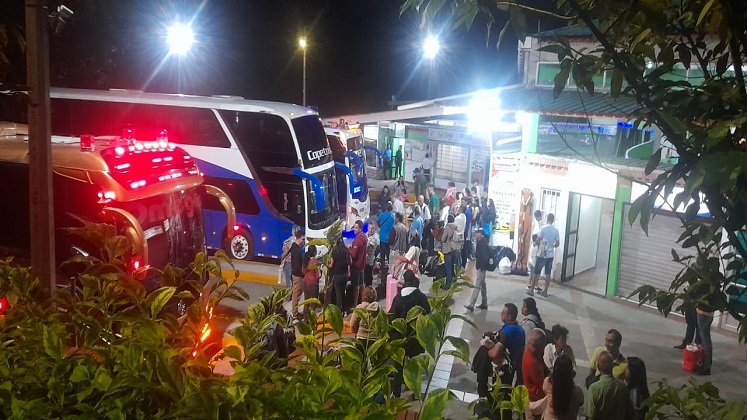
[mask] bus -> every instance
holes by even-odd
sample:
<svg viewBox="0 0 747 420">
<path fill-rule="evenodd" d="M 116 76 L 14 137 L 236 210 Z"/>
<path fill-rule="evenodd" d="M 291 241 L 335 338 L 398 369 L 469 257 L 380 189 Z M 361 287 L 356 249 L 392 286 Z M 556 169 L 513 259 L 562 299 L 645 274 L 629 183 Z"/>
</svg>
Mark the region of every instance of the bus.
<svg viewBox="0 0 747 420">
<path fill-rule="evenodd" d="M 277 102 L 257 101 L 231 96 L 194 96 L 178 94 L 162 94 L 123 90 L 105 91 L 53 88 L 51 92 L 52 130 L 55 135 L 75 136 L 90 132 L 150 139 L 165 131 L 170 139 L 188 152 L 195 160 L 207 183 L 225 192 L 235 205 L 236 219 L 231 224 L 219 202 L 206 202 L 203 211 L 205 220 L 207 247 L 212 250 L 223 249 L 234 259 L 248 260 L 257 257 L 279 258 L 284 240 L 291 236 L 294 224 L 303 227 L 309 239 L 324 238 L 329 227 L 339 219 L 334 162 L 321 121 L 315 111 L 299 106 Z"/>
<path fill-rule="evenodd" d="M 343 127 L 325 127 L 325 132 L 332 151 L 332 155 L 335 162 L 337 186 L 337 197 L 342 218 L 345 222 L 344 236 L 350 236 L 353 225 L 358 219 L 366 223 L 370 215 L 370 201 L 368 195 L 367 175 L 365 162 L 364 145 L 361 131 L 355 128 Z"/>
<path fill-rule="evenodd" d="M 125 141 L 118 137 L 97 137 L 86 135 L 77 138 L 53 137 L 51 147 L 53 183 L 56 264 L 78 255 L 98 255 L 100 250 L 90 241 L 68 232 L 65 228 L 82 227 L 83 221 L 113 224 L 117 233 L 126 237 L 133 248 L 124 262 L 129 270 L 137 275 L 150 291 L 157 287 L 158 273 L 147 268 L 163 268 L 169 265 L 186 268 L 200 252 L 206 252 L 206 245 L 202 209 L 203 196 L 212 194 L 227 203 L 227 213 L 232 205 L 217 189 L 206 187 L 194 161 L 184 150 L 162 138 L 157 142 Z M 5 254 L 27 257 L 30 249 L 28 129 L 23 124 L 0 123 L 0 192 L 0 196 L 13 203 L 0 206 L 0 244 Z"/>
</svg>

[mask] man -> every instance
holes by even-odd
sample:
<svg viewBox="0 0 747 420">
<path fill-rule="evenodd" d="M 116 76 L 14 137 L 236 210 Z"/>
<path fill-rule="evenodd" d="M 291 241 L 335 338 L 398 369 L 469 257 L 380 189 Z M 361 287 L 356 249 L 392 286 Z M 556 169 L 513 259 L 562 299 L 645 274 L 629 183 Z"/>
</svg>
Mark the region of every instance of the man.
<svg viewBox="0 0 747 420">
<path fill-rule="evenodd" d="M 628 391 L 625 382 L 612 376 L 613 366 L 613 359 L 608 353 L 604 352 L 598 356 L 597 364 L 601 374 L 600 379 L 589 387 L 583 406 L 587 419 L 594 420 L 624 420 L 632 418 L 632 406 Z"/>
<path fill-rule="evenodd" d="M 393 229 L 395 222 L 395 217 L 393 212 L 392 214 L 392 207 L 391 203 L 387 203 L 387 207 L 381 211 L 378 218 L 380 246 L 381 263 L 382 267 L 386 267 L 389 261 L 390 247 L 389 239 L 391 230 Z"/>
<path fill-rule="evenodd" d="M 399 146 L 399 147 L 395 155 L 395 161 L 394 159 L 395 167 L 395 172 L 394 176 L 395 178 L 402 177 L 403 175 L 403 157 L 402 146 Z"/>
<path fill-rule="evenodd" d="M 421 216 L 420 209 L 416 206 L 415 206 L 412 213 L 413 220 L 409 228 L 409 241 L 412 241 L 412 238 L 416 235 L 419 240 L 423 239 L 423 234 L 424 222 Z"/>
<path fill-rule="evenodd" d="M 528 390 L 529 394 L 529 400 L 532 402 L 539 400 L 545 396 L 543 385 L 544 380 L 548 373 L 547 369 L 542 358 L 546 340 L 544 330 L 536 328 L 530 332 L 528 342 L 522 358 L 522 375 L 524 383 Z"/>
<path fill-rule="evenodd" d="M 456 238 L 456 227 L 453 216 L 448 215 L 447 222 L 442 233 L 441 238 L 440 247 L 441 251 L 444 255 L 444 259 L 446 275 L 446 282 L 443 286 L 445 290 L 450 288 L 454 281 L 454 269 L 456 258 L 456 256 L 460 250 L 460 245 Z"/>
<path fill-rule="evenodd" d="M 482 303 L 477 307 L 480 309 L 487 310 L 486 274 L 491 257 L 491 253 L 483 232 L 479 230 L 475 231 L 476 249 L 475 255 L 477 275 L 475 281 L 474 287 L 469 303 L 465 307 L 469 312 L 473 312 L 476 301 L 479 294 L 482 293 Z"/>
<path fill-rule="evenodd" d="M 429 206 L 425 204 L 425 197 L 422 195 L 418 195 L 416 202 L 416 206 L 419 210 L 422 218 L 423 218 L 423 223 L 422 248 L 428 251 L 429 256 L 433 250 L 433 238 L 431 230 L 433 226 L 432 225 L 432 218 Z"/>
<path fill-rule="evenodd" d="M 298 320 L 298 304 L 304 287 L 303 256 L 302 246 L 305 240 L 305 233 L 300 229 L 294 233 L 295 239 L 290 249 L 291 267 L 292 282 L 291 305 L 291 313 L 294 320 Z"/>
<path fill-rule="evenodd" d="M 364 272 L 364 282 L 366 286 L 372 286 L 373 282 L 373 274 L 376 252 L 380 244 L 380 239 L 376 223 L 370 222 L 367 237 L 367 247 L 366 266 Z"/>
<path fill-rule="evenodd" d="M 431 174 L 433 163 L 429 153 L 426 153 L 424 159 L 422 163 L 423 174 L 425 175 L 426 179 L 426 183 L 430 183 L 431 179 Z"/>
<path fill-rule="evenodd" d="M 486 337 L 481 342 L 480 348 L 476 352 L 472 364 L 472 371 L 476 373 L 477 389 L 479 397 L 487 400 L 487 406 L 474 409 L 483 413 L 479 418 L 486 417 L 491 413 L 494 400 L 489 388 L 491 378 L 497 375 L 502 385 L 511 382 L 513 378 L 510 376 L 513 372 L 507 368 L 506 353 L 506 348 L 501 342 L 494 343 Z"/>
<path fill-rule="evenodd" d="M 396 222 L 394 226 L 395 234 L 395 241 L 392 245 L 394 251 L 404 254 L 408 250 L 409 246 L 408 235 L 407 229 L 404 224 L 404 217 L 402 213 L 397 212 L 395 215 Z"/>
<path fill-rule="evenodd" d="M 441 208 L 439 198 L 435 192 L 434 187 L 431 183 L 428 187 L 427 191 L 429 199 L 429 209 L 431 214 L 434 219 L 438 216 Z"/>
<path fill-rule="evenodd" d="M 455 203 L 456 199 L 456 187 L 454 182 L 453 181 L 449 181 L 447 185 L 447 188 L 444 197 L 444 201 L 446 205 L 451 206 Z"/>
<path fill-rule="evenodd" d="M 431 310 L 427 297 L 419 289 L 419 279 L 411 270 L 407 270 L 404 274 L 404 286 L 401 291 L 401 293 L 394 298 L 391 308 L 391 319 L 401 318 L 406 320 L 409 310 L 419 305 L 423 310 L 425 314 L 429 314 Z M 403 380 L 403 367 L 406 360 L 421 354 L 424 350 L 420 345 L 417 340 L 410 338 L 405 345 L 405 358 L 402 365 L 397 365 L 397 370 L 392 381 L 392 391 L 395 397 L 399 398 L 401 394 L 401 388 Z M 412 325 L 408 325 L 408 329 L 412 329 Z"/>
<path fill-rule="evenodd" d="M 456 238 L 459 243 L 459 247 L 457 255 L 457 266 L 464 267 L 462 263 L 462 252 L 464 245 L 466 241 L 466 227 L 467 219 L 465 213 L 465 207 L 462 205 L 458 205 L 455 211 L 456 214 L 454 222 L 456 226 Z"/>
<path fill-rule="evenodd" d="M 292 245 L 295 240 L 295 232 L 301 229 L 298 225 L 294 225 L 292 229 L 292 233 L 284 242 L 282 248 L 281 260 L 280 264 L 283 277 L 287 288 L 292 289 L 292 281 L 291 266 L 290 249 Z M 286 298 L 286 300 L 289 301 L 290 297 Z"/>
<path fill-rule="evenodd" d="M 426 178 L 423 172 L 420 168 L 416 168 L 413 175 L 413 179 L 415 186 L 415 195 L 417 196 L 425 193 L 427 182 Z"/>
<path fill-rule="evenodd" d="M 542 227 L 537 237 L 537 243 L 539 247 L 535 264 L 535 268 L 530 277 L 530 282 L 527 294 L 533 296 L 539 280 L 539 277 L 544 269 L 545 275 L 545 279 L 544 288 L 540 294 L 546 298 L 550 282 L 555 250 L 560 245 L 560 238 L 558 230 L 554 226 L 554 215 L 550 212 L 547 216 L 547 224 Z"/>
<path fill-rule="evenodd" d="M 523 384 L 523 378 L 521 372 L 523 354 L 526 340 L 524 330 L 517 322 L 518 312 L 518 308 L 512 303 L 506 303 L 501 312 L 501 318 L 503 325 L 498 333 L 499 341 L 505 345 L 511 356 L 511 363 L 516 372 L 516 385 Z"/>
<path fill-rule="evenodd" d="M 464 241 L 461 252 L 462 268 L 466 269 L 467 261 L 473 257 L 472 246 L 472 220 L 471 197 L 464 197 L 462 208 L 465 219 Z"/>
<path fill-rule="evenodd" d="M 598 366 L 598 359 L 603 354 L 609 354 L 612 366 L 611 371 L 611 375 L 618 379 L 624 379 L 628 365 L 627 360 L 620 352 L 620 348 L 622 341 L 622 335 L 617 329 L 610 329 L 605 338 L 605 347 L 599 347 L 593 352 L 590 363 L 590 372 L 589 376 L 595 375 L 597 378 L 601 376 L 601 371 Z M 586 382 L 592 382 L 588 378 Z"/>
<path fill-rule="evenodd" d="M 350 281 L 353 288 L 353 302 L 352 307 L 355 308 L 362 300 L 362 296 L 364 281 L 363 273 L 366 263 L 368 240 L 366 236 L 362 231 L 363 225 L 362 221 L 358 220 L 353 226 L 355 237 L 350 247 L 351 262 L 350 269 Z"/>
<path fill-rule="evenodd" d="M 383 155 L 384 171 L 384 178 L 385 180 L 393 178 L 391 177 L 392 165 L 392 153 L 391 146 L 390 146 L 384 151 Z"/>
</svg>

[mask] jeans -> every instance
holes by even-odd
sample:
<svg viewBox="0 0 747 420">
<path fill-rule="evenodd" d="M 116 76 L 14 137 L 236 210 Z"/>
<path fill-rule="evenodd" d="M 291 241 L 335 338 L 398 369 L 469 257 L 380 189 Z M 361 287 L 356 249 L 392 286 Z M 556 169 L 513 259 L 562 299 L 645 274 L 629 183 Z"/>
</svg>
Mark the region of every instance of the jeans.
<svg viewBox="0 0 747 420">
<path fill-rule="evenodd" d="M 467 306 L 474 308 L 476 302 L 479 294 L 482 293 L 482 301 L 481 306 L 485 307 L 487 306 L 486 275 L 486 270 L 484 269 L 477 270 L 477 274 L 474 286 L 470 300 Z"/>
<path fill-rule="evenodd" d="M 289 261 L 283 265 L 282 270 L 283 275 L 285 282 L 287 288 L 291 289 L 292 287 L 292 281 L 291 270 L 292 270 L 290 261 Z"/>
<path fill-rule="evenodd" d="M 697 313 L 697 325 L 698 331 L 704 350 L 704 357 L 702 369 L 704 371 L 710 371 L 712 364 L 712 341 L 710 332 L 714 317 Z"/>
<path fill-rule="evenodd" d="M 291 312 L 293 317 L 296 318 L 298 315 L 298 304 L 304 288 L 304 282 L 303 277 L 299 276 L 292 276 L 292 280 L 291 307 Z"/>
<path fill-rule="evenodd" d="M 373 265 L 368 265 L 368 263 L 365 267 L 364 272 L 364 282 L 365 286 L 372 286 L 373 282 Z"/>
<path fill-rule="evenodd" d="M 472 255 L 472 244 L 471 240 L 465 240 L 461 250 L 461 266 L 463 269 L 467 267 L 466 266 L 468 260 Z"/>
<path fill-rule="evenodd" d="M 696 311 L 693 307 L 692 309 L 685 309 L 684 312 L 686 323 L 686 334 L 682 344 L 688 345 L 694 341 L 697 345 L 701 343 L 701 339 L 698 333 L 697 319 L 697 315 Z"/>
<path fill-rule="evenodd" d="M 382 267 L 386 267 L 389 264 L 390 246 L 388 243 L 381 242 L 380 245 L 380 262 Z"/>
<path fill-rule="evenodd" d="M 364 282 L 363 271 L 355 271 L 351 270 L 350 275 L 350 281 L 352 285 L 353 295 L 352 305 L 354 309 L 360 302 L 360 298 L 362 294 L 364 286 Z"/>
<path fill-rule="evenodd" d="M 444 286 L 445 289 L 449 289 L 454 281 L 454 268 L 457 261 L 458 251 L 453 251 L 446 254 L 444 259 L 445 261 L 446 278 L 446 282 Z"/>
<path fill-rule="evenodd" d="M 333 277 L 333 283 L 334 285 L 336 298 L 335 303 L 341 311 L 345 310 L 344 306 L 344 302 L 345 290 L 348 280 L 348 276 L 344 274 L 334 274 Z"/>
</svg>

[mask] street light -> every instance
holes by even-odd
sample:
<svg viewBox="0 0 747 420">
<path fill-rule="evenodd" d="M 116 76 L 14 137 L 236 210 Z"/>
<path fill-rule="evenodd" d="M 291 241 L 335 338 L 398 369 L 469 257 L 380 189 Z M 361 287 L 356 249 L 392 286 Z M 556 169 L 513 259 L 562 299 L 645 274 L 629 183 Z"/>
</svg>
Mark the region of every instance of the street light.
<svg viewBox="0 0 747 420">
<path fill-rule="evenodd" d="M 440 49 L 440 42 L 437 36 L 433 35 L 428 35 L 425 40 L 423 44 L 423 54 L 426 59 L 433 60 L 437 56 Z"/>
<path fill-rule="evenodd" d="M 298 40 L 299 47 L 300 47 L 303 53 L 303 75 L 302 100 L 302 104 L 305 108 L 306 104 L 306 61 L 307 41 L 305 37 L 300 37 Z"/>
<path fill-rule="evenodd" d="M 189 52 L 194 42 L 194 35 L 191 26 L 188 24 L 180 23 L 176 23 L 168 28 L 167 36 L 167 40 L 169 47 L 170 54 L 177 55 L 183 55 Z"/>
</svg>

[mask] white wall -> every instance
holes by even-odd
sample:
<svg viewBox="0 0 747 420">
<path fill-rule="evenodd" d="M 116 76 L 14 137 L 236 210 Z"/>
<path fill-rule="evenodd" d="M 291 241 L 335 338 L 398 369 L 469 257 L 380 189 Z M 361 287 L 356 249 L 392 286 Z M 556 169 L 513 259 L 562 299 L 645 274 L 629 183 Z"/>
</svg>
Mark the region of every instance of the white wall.
<svg viewBox="0 0 747 420">
<path fill-rule="evenodd" d="M 576 250 L 576 257 L 574 274 L 593 268 L 596 264 L 602 205 L 602 199 L 588 196 L 581 196 L 578 238 L 578 244 Z"/>
</svg>

